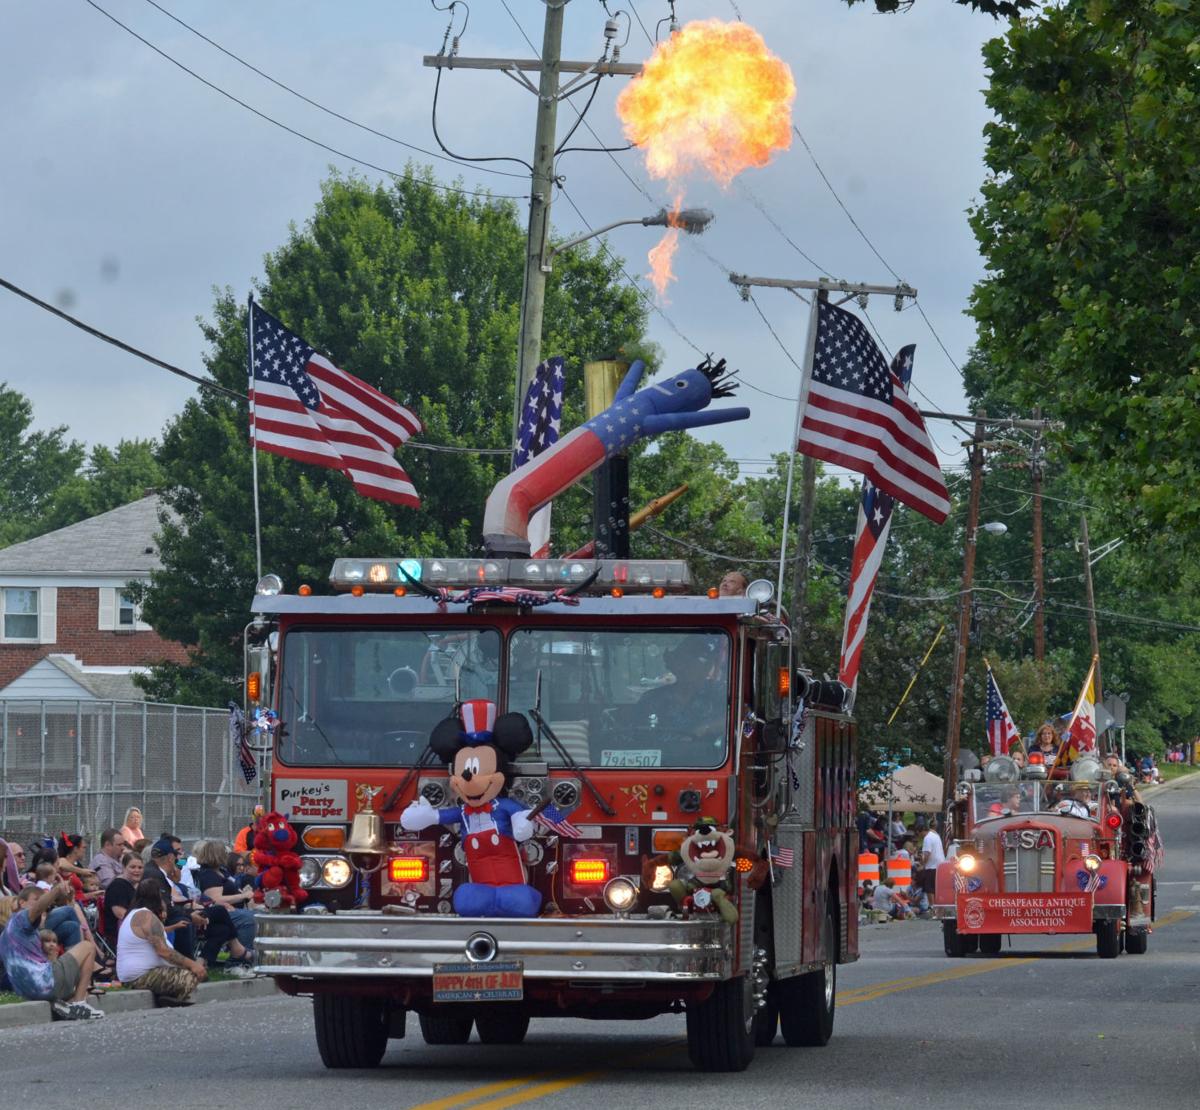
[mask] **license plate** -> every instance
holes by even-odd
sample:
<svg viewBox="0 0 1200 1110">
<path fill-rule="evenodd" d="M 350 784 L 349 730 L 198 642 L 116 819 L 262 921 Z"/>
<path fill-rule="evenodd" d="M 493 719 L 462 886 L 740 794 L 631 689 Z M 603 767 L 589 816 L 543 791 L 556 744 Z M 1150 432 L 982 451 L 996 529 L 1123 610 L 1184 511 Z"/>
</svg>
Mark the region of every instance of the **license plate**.
<svg viewBox="0 0 1200 1110">
<path fill-rule="evenodd" d="M 660 766 L 661 760 L 661 751 L 651 749 L 629 750 L 616 750 L 606 749 L 601 751 L 601 766 L 616 768 L 647 768 Z"/>
<path fill-rule="evenodd" d="M 434 964 L 433 985 L 433 1002 L 473 1002 L 518 1001 L 523 1000 L 523 963 L 519 961 L 487 963 Z"/>
</svg>

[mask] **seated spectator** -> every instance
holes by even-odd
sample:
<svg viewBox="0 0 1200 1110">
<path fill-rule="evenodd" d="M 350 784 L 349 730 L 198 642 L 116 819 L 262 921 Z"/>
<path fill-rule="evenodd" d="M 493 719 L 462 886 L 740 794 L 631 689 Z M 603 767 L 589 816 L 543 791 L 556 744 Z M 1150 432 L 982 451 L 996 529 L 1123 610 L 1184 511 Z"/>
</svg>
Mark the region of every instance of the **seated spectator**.
<svg viewBox="0 0 1200 1110">
<path fill-rule="evenodd" d="M 146 854 L 152 843 L 148 838 L 142 838 L 130 845 L 130 850 L 142 855 L 145 863 Z"/>
<path fill-rule="evenodd" d="M 116 952 L 120 924 L 133 904 L 137 885 L 142 881 L 145 866 L 140 856 L 128 851 L 122 858 L 123 871 L 121 875 L 113 880 L 105 894 L 102 924 L 102 931 L 109 946 Z"/>
<path fill-rule="evenodd" d="M 106 890 L 112 881 L 121 876 L 123 868 L 121 860 L 126 848 L 126 843 L 120 831 L 114 828 L 107 828 L 101 834 L 100 849 L 91 859 L 88 866 L 95 874 L 102 890 Z"/>
<path fill-rule="evenodd" d="M 140 840 L 145 840 L 147 844 L 151 843 L 142 828 L 142 815 L 140 810 L 135 807 L 130 807 L 126 813 L 123 826 L 119 831 L 125 843 L 135 850 L 139 850 L 136 845 Z"/>
<path fill-rule="evenodd" d="M 60 879 L 55 865 L 48 861 L 42 861 L 34 869 L 34 885 L 44 891 L 49 891 Z"/>
<path fill-rule="evenodd" d="M 146 878 L 138 885 L 131 908 L 121 921 L 118 937 L 118 975 L 123 984 L 136 989 L 151 991 L 158 1006 L 189 1006 L 196 986 L 208 976 L 203 964 L 176 951 L 168 941 L 164 926 L 167 911 L 160 882 L 154 878 Z"/>
<path fill-rule="evenodd" d="M 872 897 L 872 908 L 877 911 L 886 912 L 890 918 L 902 919 L 908 916 L 907 901 L 900 893 L 894 890 L 894 880 L 885 877 L 875 888 Z"/>
<path fill-rule="evenodd" d="M 17 843 L 0 841 L 0 893 L 14 895 L 26 884 L 22 874 L 25 869 L 25 849 Z"/>
<path fill-rule="evenodd" d="M 58 863 L 59 872 L 65 879 L 67 875 L 75 875 L 78 879 L 95 874 L 91 870 L 82 865 L 86 850 L 86 845 L 82 836 L 75 834 L 69 834 L 63 833 L 57 843 Z"/>
<path fill-rule="evenodd" d="M 52 908 L 65 906 L 71 902 L 71 889 L 67 883 L 59 883 L 47 892 L 35 886 L 26 887 L 16 897 L 16 909 L 0 937 L 0 957 L 14 991 L 25 999 L 50 1001 L 54 1016 L 66 1020 L 102 1019 L 105 1015 L 85 1002 L 95 965 L 96 949 L 90 941 L 82 940 L 52 960 L 47 957 L 39 932 L 44 919 Z"/>
<path fill-rule="evenodd" d="M 211 899 L 214 904 L 226 907 L 240 943 L 247 950 L 253 949 L 255 937 L 255 914 L 249 907 L 253 899 L 253 890 L 242 890 L 225 868 L 230 853 L 222 841 L 210 840 L 198 845 L 196 851 L 198 867 L 194 873 L 201 893 Z M 245 960 L 249 963 L 249 952 Z"/>
</svg>

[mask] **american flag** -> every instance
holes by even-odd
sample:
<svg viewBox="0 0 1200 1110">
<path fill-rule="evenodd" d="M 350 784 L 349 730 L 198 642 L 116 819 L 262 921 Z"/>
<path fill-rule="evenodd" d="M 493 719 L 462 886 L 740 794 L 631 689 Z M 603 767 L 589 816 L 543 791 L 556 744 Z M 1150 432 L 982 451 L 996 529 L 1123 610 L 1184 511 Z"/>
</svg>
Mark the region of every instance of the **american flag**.
<svg viewBox="0 0 1200 1110">
<path fill-rule="evenodd" d="M 535 822 L 568 839 L 580 839 L 584 834 L 572 823 L 568 819 L 566 815 L 550 802 L 532 817 Z"/>
<path fill-rule="evenodd" d="M 254 754 L 250 749 L 246 737 L 246 724 L 242 711 L 234 702 L 230 702 L 229 735 L 235 750 L 242 773 L 247 784 L 252 783 L 257 776 L 257 765 Z"/>
<path fill-rule="evenodd" d="M 769 850 L 770 860 L 773 866 L 784 869 L 791 868 L 794 864 L 794 851 L 790 848 L 784 848 L 778 847 L 772 844 Z"/>
<path fill-rule="evenodd" d="M 561 426 L 565 377 L 563 356 L 555 356 L 539 364 L 527 391 L 518 429 L 518 437 L 512 465 L 514 471 L 540 454 L 558 440 Z M 551 505 L 548 504 L 534 514 L 529 521 L 528 532 L 532 557 L 544 557 L 549 552 Z"/>
<path fill-rule="evenodd" d="M 865 477 L 859 510 L 856 536 L 853 549 L 839 668 L 839 680 L 852 690 L 856 689 L 873 590 L 882 561 L 895 500 Z M 915 345 L 909 345 L 897 351 L 889 371 L 906 388 L 911 377 Z"/>
<path fill-rule="evenodd" d="M 414 413 L 361 380 L 341 370 L 252 301 L 250 310 L 251 376 L 251 434 L 258 448 L 304 462 L 340 470 L 363 496 L 418 508 L 420 501 L 412 484 L 393 452 L 423 427 Z"/>
<path fill-rule="evenodd" d="M 987 669 L 986 698 L 987 735 L 992 755 L 1007 755 L 1014 744 L 1021 745 L 1020 734 L 1000 692 L 993 672 L 989 665 Z"/>
<path fill-rule="evenodd" d="M 797 451 L 864 474 L 876 487 L 940 524 L 947 518 L 950 506 L 946 485 L 920 414 L 861 322 L 852 314 L 823 300 L 819 304 L 813 371 Z"/>
</svg>

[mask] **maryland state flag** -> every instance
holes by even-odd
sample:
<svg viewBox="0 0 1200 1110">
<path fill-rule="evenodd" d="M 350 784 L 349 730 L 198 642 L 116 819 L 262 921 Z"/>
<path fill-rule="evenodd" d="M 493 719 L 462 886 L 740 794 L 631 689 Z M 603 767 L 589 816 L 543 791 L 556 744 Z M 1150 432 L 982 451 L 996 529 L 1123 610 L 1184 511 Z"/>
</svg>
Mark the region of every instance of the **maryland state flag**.
<svg viewBox="0 0 1200 1110">
<path fill-rule="evenodd" d="M 1060 761 L 1069 764 L 1084 754 L 1096 750 L 1097 736 L 1095 674 L 1098 658 L 1093 656 L 1092 662 L 1075 707 L 1060 754 Z"/>
</svg>

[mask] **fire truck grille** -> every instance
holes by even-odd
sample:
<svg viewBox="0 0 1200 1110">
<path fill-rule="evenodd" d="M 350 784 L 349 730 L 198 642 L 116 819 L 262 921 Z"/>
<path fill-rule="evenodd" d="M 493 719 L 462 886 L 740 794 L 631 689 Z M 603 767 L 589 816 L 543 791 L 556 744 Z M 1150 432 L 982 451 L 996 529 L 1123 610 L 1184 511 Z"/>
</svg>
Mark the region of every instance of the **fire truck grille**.
<svg viewBox="0 0 1200 1110">
<path fill-rule="evenodd" d="M 1040 849 L 1010 848 L 1005 849 L 1004 879 L 1006 891 L 1035 892 L 1049 892 L 1055 889 L 1054 847 L 1048 846 Z"/>
</svg>

